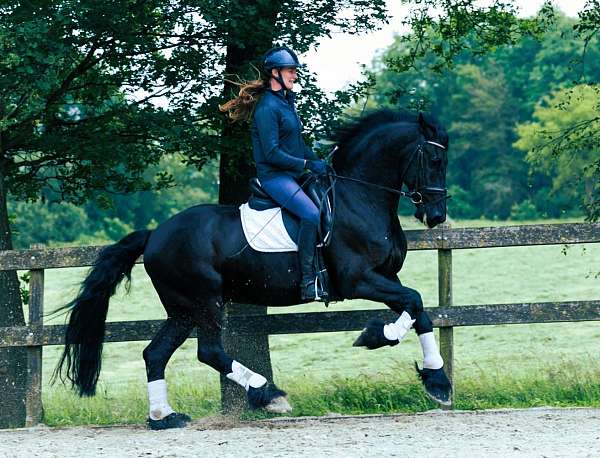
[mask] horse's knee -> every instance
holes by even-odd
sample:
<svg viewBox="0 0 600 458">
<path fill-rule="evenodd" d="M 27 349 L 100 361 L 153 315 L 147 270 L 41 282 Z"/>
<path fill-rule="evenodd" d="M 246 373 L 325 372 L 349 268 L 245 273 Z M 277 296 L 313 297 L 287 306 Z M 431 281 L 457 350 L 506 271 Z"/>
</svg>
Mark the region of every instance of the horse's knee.
<svg viewBox="0 0 600 458">
<path fill-rule="evenodd" d="M 214 361 L 218 358 L 218 350 L 215 345 L 202 344 L 198 346 L 197 355 L 198 360 L 203 363 L 209 364 Z"/>
<path fill-rule="evenodd" d="M 143 356 L 149 381 L 156 380 L 164 378 L 164 371 L 170 355 L 163 351 L 157 346 L 150 343 L 143 351 Z"/>
<path fill-rule="evenodd" d="M 413 319 L 419 316 L 423 311 L 423 303 L 422 298 L 419 292 L 415 290 L 410 290 L 408 295 L 406 304 L 404 309 Z"/>
</svg>

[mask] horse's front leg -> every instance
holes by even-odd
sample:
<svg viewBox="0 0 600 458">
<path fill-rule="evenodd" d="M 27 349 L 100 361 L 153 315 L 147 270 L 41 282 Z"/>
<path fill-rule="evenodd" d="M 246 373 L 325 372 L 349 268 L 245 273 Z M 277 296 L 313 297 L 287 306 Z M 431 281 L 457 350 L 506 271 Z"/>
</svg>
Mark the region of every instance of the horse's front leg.
<svg viewBox="0 0 600 458">
<path fill-rule="evenodd" d="M 403 286 L 397 278 L 392 279 L 373 272 L 363 277 L 357 284 L 353 297 L 366 299 L 378 302 L 382 302 L 400 315 L 394 323 L 385 324 L 381 319 L 371 319 L 353 346 L 364 346 L 370 349 L 374 349 L 389 345 L 393 346 L 403 339 L 418 318 L 422 321 L 423 307 L 421 296 L 416 290 Z"/>
<path fill-rule="evenodd" d="M 443 368 L 443 360 L 441 356 L 434 336 L 432 322 L 424 310 L 421 296 L 416 290 L 403 286 L 397 278 L 393 279 L 373 274 L 358 285 L 356 292 L 358 297 L 383 303 L 400 315 L 395 322 L 386 324 L 382 319 L 373 319 L 369 321 L 358 339 L 354 342 L 354 346 L 364 346 L 370 349 L 397 345 L 413 326 L 419 338 L 423 353 L 423 370 L 415 362 L 415 367 L 428 395 L 434 400 L 445 405 L 450 405 L 452 388 Z"/>
</svg>

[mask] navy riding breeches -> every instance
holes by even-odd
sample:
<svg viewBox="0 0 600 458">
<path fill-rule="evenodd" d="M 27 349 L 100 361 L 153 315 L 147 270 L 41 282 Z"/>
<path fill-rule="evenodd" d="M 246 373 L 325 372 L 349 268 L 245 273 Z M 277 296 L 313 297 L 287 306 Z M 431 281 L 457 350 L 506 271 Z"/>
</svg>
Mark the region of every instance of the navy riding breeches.
<svg viewBox="0 0 600 458">
<path fill-rule="evenodd" d="M 293 177 L 283 174 L 270 179 L 260 185 L 276 202 L 301 219 L 306 219 L 318 227 L 320 220 L 319 209 L 305 193 Z"/>
</svg>

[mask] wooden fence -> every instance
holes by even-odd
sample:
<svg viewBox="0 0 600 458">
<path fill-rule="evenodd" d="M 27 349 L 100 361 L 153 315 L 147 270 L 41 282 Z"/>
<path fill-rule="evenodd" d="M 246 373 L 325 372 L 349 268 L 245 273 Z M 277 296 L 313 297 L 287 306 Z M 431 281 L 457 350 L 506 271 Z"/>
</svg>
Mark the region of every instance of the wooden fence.
<svg viewBox="0 0 600 458">
<path fill-rule="evenodd" d="M 600 243 L 600 224 L 570 224 L 514 226 L 482 228 L 415 230 L 406 232 L 410 250 L 438 250 L 439 307 L 426 308 L 434 324 L 440 331 L 440 348 L 449 377 L 453 378 L 453 327 L 465 326 L 600 320 L 600 301 L 495 304 L 479 305 L 454 305 L 452 298 L 452 250 L 461 249 L 559 244 Z M 31 271 L 28 326 L 0 328 L 0 347 L 27 346 L 28 352 L 27 425 L 33 425 L 41 422 L 42 412 L 41 392 L 42 386 L 42 348 L 46 345 L 59 345 L 63 343 L 65 325 L 43 325 L 44 301 L 44 269 L 91 266 L 102 246 L 46 249 L 34 246 L 29 250 L 0 251 L 0 270 L 27 270 Z M 272 374 L 268 349 L 268 335 L 280 334 L 347 331 L 361 330 L 370 317 L 377 315 L 388 321 L 396 320 L 396 315 L 389 309 L 266 315 L 266 307 L 255 307 L 241 315 L 239 307 L 231 306 L 224 319 L 224 337 L 226 348 L 245 364 L 258 369 L 268 378 Z M 151 340 L 163 320 L 144 321 L 111 322 L 106 325 L 106 342 Z M 235 404 L 237 394 L 223 383 L 223 406 Z M 245 348 L 264 348 L 257 356 L 256 351 L 239 356 L 240 348 L 236 349 L 229 343 L 243 340 Z M 244 334 L 244 340 L 235 338 Z"/>
</svg>

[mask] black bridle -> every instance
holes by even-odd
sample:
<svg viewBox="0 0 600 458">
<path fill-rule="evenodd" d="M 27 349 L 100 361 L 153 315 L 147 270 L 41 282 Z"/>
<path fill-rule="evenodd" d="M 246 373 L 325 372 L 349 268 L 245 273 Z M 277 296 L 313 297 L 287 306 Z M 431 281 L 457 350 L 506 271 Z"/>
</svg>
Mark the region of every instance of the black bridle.
<svg viewBox="0 0 600 458">
<path fill-rule="evenodd" d="M 415 150 L 411 155 L 410 159 L 401 177 L 401 183 L 404 183 L 404 179 L 414 160 L 417 159 L 417 178 L 414 188 L 406 191 L 380 185 L 355 178 L 339 175 L 334 172 L 332 176 L 343 180 L 356 182 L 387 191 L 401 196 L 410 198 L 413 204 L 417 207 L 431 205 L 451 197 L 447 195 L 447 188 L 434 187 L 425 185 L 425 177 L 424 144 L 430 144 L 445 151 L 446 147 L 439 143 L 428 140 L 424 140 L 418 144 Z M 430 202 L 425 203 L 423 199 L 423 193 L 434 194 L 438 194 L 441 196 Z M 331 157 L 337 148 L 337 145 L 330 154 Z"/>
</svg>

